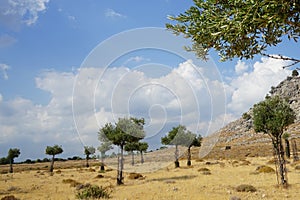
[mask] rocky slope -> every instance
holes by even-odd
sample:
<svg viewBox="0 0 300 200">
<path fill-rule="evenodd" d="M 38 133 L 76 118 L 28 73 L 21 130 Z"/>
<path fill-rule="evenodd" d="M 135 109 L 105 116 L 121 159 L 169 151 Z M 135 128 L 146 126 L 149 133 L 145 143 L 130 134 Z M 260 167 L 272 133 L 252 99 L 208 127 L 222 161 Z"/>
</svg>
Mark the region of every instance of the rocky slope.
<svg viewBox="0 0 300 200">
<path fill-rule="evenodd" d="M 207 157 L 222 158 L 230 157 L 261 156 L 272 155 L 273 153 L 270 139 L 267 134 L 259 133 L 255 133 L 253 128 L 252 113 L 252 108 L 246 113 L 244 113 L 242 117 L 230 123 L 211 136 L 218 139 L 217 143 Z M 296 113 L 296 118 L 295 123 L 289 126 L 286 132 L 290 133 L 290 140 L 295 139 L 297 142 L 297 146 L 300 150 L 300 79 L 299 75 L 294 77 L 288 77 L 283 81 L 276 87 L 272 87 L 270 91 L 270 96 L 278 95 L 283 98 L 288 99 L 291 107 Z M 230 147 L 230 149 L 225 150 L 226 146 Z M 204 141 L 204 146 L 209 144 L 205 144 L 205 140 Z M 211 139 L 207 139 L 206 141 L 212 140 Z"/>
</svg>

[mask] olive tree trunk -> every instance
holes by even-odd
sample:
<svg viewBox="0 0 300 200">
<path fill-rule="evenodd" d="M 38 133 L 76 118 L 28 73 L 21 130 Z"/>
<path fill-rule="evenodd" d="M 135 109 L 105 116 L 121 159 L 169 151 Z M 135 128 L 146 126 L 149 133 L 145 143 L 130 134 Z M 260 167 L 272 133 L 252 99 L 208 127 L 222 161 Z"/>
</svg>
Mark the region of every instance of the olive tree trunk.
<svg viewBox="0 0 300 200">
<path fill-rule="evenodd" d="M 104 165 L 104 161 L 105 153 L 101 152 L 101 162 L 100 171 L 104 171 L 105 169 Z"/>
<path fill-rule="evenodd" d="M 121 152 L 121 156 L 119 157 L 118 158 L 118 164 L 117 179 L 117 185 L 121 185 L 124 184 L 123 181 L 123 174 L 124 160 L 123 155 L 124 145 L 120 145 Z"/>
<path fill-rule="evenodd" d="M 279 169 L 280 180 L 280 184 L 284 186 L 286 186 L 288 185 L 287 174 L 286 163 L 284 155 L 284 150 L 280 136 L 279 138 L 273 139 L 273 145 L 276 155 L 277 161 L 276 163 Z"/>
<path fill-rule="evenodd" d="M 178 161 L 179 157 L 178 145 L 175 145 L 175 168 L 176 168 L 180 167 L 179 160 Z"/>
<path fill-rule="evenodd" d="M 192 147 L 188 147 L 187 154 L 187 166 L 191 166 L 191 155 L 190 148 Z"/>
<path fill-rule="evenodd" d="M 287 139 L 285 139 L 285 143 L 286 147 L 285 149 L 286 157 L 289 158 L 290 158 L 290 147 L 289 140 Z"/>
<path fill-rule="evenodd" d="M 89 155 L 87 155 L 86 158 L 86 166 L 88 169 L 89 165 Z"/>
<path fill-rule="evenodd" d="M 9 159 L 10 164 L 10 168 L 9 173 L 13 173 L 13 160 L 11 159 Z"/>
<path fill-rule="evenodd" d="M 132 159 L 131 164 L 133 167 L 135 163 L 134 158 L 134 153 L 135 152 L 131 151 L 131 155 Z"/>
<path fill-rule="evenodd" d="M 143 165 L 144 162 L 143 151 L 140 151 L 141 158 L 141 162 Z"/>
<path fill-rule="evenodd" d="M 50 166 L 50 170 L 48 171 L 53 172 L 54 166 L 55 155 L 52 155 L 52 158 Z"/>
</svg>

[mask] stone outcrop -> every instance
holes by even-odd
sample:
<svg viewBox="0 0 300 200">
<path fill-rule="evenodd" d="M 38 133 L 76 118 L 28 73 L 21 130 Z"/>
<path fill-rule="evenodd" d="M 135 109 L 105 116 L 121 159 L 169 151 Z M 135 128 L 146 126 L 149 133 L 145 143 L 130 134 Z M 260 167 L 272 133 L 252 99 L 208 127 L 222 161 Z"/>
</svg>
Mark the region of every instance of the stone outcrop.
<svg viewBox="0 0 300 200">
<path fill-rule="evenodd" d="M 210 154 L 216 154 L 220 157 L 222 157 L 222 150 L 224 154 L 224 147 L 229 146 L 233 146 L 230 151 L 236 149 L 237 153 L 241 153 L 247 156 L 247 152 L 242 152 L 241 148 L 247 149 L 247 146 L 255 149 L 257 146 L 258 150 L 257 153 L 252 156 L 266 155 L 264 151 L 268 151 L 267 155 L 272 153 L 272 148 L 270 151 L 271 144 L 271 140 L 267 134 L 260 133 L 256 133 L 253 128 L 252 113 L 252 107 L 248 112 L 244 113 L 242 117 L 230 123 L 215 133 L 214 133 L 212 137 L 217 137 L 218 141 L 213 150 Z M 289 126 L 286 132 L 290 133 L 290 139 L 296 138 L 298 142 L 300 148 L 300 82 L 300 76 L 295 76 L 293 77 L 288 77 L 277 86 L 271 88 L 269 95 L 273 96 L 277 95 L 281 97 L 286 99 L 290 104 L 291 108 L 295 111 L 296 115 L 295 123 Z M 261 151 L 258 149 L 261 148 Z"/>
</svg>

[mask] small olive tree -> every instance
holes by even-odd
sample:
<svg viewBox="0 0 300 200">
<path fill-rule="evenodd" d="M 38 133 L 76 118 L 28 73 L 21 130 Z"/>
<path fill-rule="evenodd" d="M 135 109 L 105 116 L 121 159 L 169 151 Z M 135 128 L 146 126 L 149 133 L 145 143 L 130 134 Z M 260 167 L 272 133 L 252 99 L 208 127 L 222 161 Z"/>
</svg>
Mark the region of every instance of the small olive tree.
<svg viewBox="0 0 300 200">
<path fill-rule="evenodd" d="M 197 135 L 189 131 L 187 131 L 186 136 L 187 140 L 186 138 L 186 142 L 185 146 L 189 149 L 187 149 L 187 166 L 191 166 L 191 152 L 190 150 L 192 146 L 196 146 L 199 147 L 201 146 L 202 136 L 200 135 L 197 136 Z"/>
<path fill-rule="evenodd" d="M 101 163 L 100 170 L 103 171 L 105 170 L 104 165 L 105 153 L 110 150 L 113 149 L 112 144 L 110 141 L 104 141 L 104 143 L 103 141 L 99 147 L 98 148 L 99 153 L 100 151 L 101 159 Z"/>
<path fill-rule="evenodd" d="M 13 168 L 14 158 L 17 158 L 20 154 L 20 149 L 16 148 L 11 149 L 13 148 L 9 149 L 7 159 L 8 160 L 10 165 L 10 169 L 9 172 L 12 173 L 13 173 Z"/>
<path fill-rule="evenodd" d="M 276 156 L 277 160 L 277 164 L 279 168 L 279 172 L 282 186 L 287 186 L 287 171 L 285 165 L 286 161 L 285 161 L 283 145 L 282 144 L 282 137 L 283 133 L 287 126 L 294 122 L 295 118 L 295 114 L 286 101 L 282 99 L 277 96 L 273 97 L 268 97 L 263 101 L 255 105 L 253 109 L 253 118 L 254 130 L 257 132 L 262 132 L 269 135 L 272 141 L 273 146 Z"/>
<path fill-rule="evenodd" d="M 120 150 L 120 157 L 118 157 L 117 183 L 117 185 L 119 185 L 123 184 L 123 180 L 124 158 L 124 148 L 127 143 L 137 142 L 145 137 L 145 133 L 143 129 L 143 127 L 145 123 L 143 117 L 142 119 L 132 118 L 120 118 L 117 123 L 116 122 L 114 126 L 110 123 L 105 124 L 100 130 L 99 133 L 105 135 L 105 137 L 115 145 L 119 146 Z"/>
<path fill-rule="evenodd" d="M 148 143 L 144 142 L 139 142 L 138 145 L 138 151 L 140 152 L 141 158 L 141 162 L 143 165 L 144 161 L 143 152 L 146 152 L 149 146 Z"/>
<path fill-rule="evenodd" d="M 90 155 L 93 155 L 95 152 L 95 148 L 92 146 L 84 146 L 84 153 L 86 156 L 86 165 L 87 169 L 89 166 L 89 162 L 88 162 L 90 158 Z"/>
<path fill-rule="evenodd" d="M 178 125 L 177 127 L 173 127 L 171 131 L 169 131 L 168 135 L 164 137 L 161 138 L 161 140 L 162 144 L 169 145 L 175 145 L 175 168 L 181 167 L 180 166 L 179 161 L 179 157 L 178 146 L 180 145 L 189 147 L 192 143 L 194 139 L 194 135 L 192 135 L 192 133 L 186 129 L 186 127 L 182 125 Z"/>
<path fill-rule="evenodd" d="M 47 155 L 51 155 L 52 157 L 50 168 L 50 172 L 53 172 L 54 167 L 55 155 L 60 154 L 64 151 L 63 150 L 61 146 L 55 145 L 53 146 L 47 146 L 45 152 Z"/>
<path fill-rule="evenodd" d="M 127 143 L 124 148 L 125 150 L 126 151 L 130 153 L 132 158 L 131 164 L 133 167 L 135 163 L 134 160 L 134 151 L 138 150 L 138 143 L 136 142 L 130 142 L 132 143 Z"/>
</svg>

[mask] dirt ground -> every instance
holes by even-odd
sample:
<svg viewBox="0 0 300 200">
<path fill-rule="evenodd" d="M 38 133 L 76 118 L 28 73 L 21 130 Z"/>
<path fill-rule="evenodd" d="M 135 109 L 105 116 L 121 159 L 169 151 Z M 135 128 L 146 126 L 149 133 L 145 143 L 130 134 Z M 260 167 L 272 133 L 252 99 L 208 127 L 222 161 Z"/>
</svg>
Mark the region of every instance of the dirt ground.
<svg viewBox="0 0 300 200">
<path fill-rule="evenodd" d="M 181 167 L 175 169 L 172 162 L 159 170 L 146 173 L 142 173 L 143 177 L 138 179 L 129 179 L 129 172 L 124 174 L 124 185 L 120 186 L 116 186 L 116 170 L 110 170 L 103 172 L 99 172 L 99 167 L 95 166 L 88 168 L 76 166 L 72 168 L 68 167 L 59 169 L 56 168 L 52 175 L 44 169 L 37 169 L 33 167 L 28 169 L 29 165 L 26 165 L 27 171 L 18 170 L 15 174 L 7 174 L 5 173 L 0 175 L 0 199 L 5 196 L 12 195 L 23 200 L 34 200 L 43 199 L 60 200 L 76 199 L 75 195 L 78 191 L 75 187 L 71 186 L 66 180 L 70 179 L 83 184 L 89 183 L 104 187 L 108 187 L 111 191 L 111 199 L 122 200 L 151 199 L 155 200 L 186 199 L 192 200 L 193 199 L 202 200 L 213 199 L 228 200 L 235 196 L 240 198 L 249 200 L 254 199 L 269 199 L 275 200 L 292 199 L 296 200 L 300 198 L 300 170 L 295 169 L 300 163 L 292 163 L 287 165 L 288 171 L 288 180 L 290 185 L 288 189 L 284 189 L 277 186 L 277 181 L 275 173 L 256 173 L 256 167 L 263 165 L 267 165 L 275 169 L 274 164 L 267 164 L 272 159 L 269 157 L 252 158 L 244 160 L 192 160 L 192 167 L 186 167 L 186 160 L 181 160 Z M 255 192 L 237 192 L 235 188 L 241 184 L 251 184 L 258 190 Z M 143 168 L 153 167 L 154 163 L 144 163 Z M 209 169 L 211 174 L 204 174 L 200 169 L 205 168 Z"/>
</svg>

